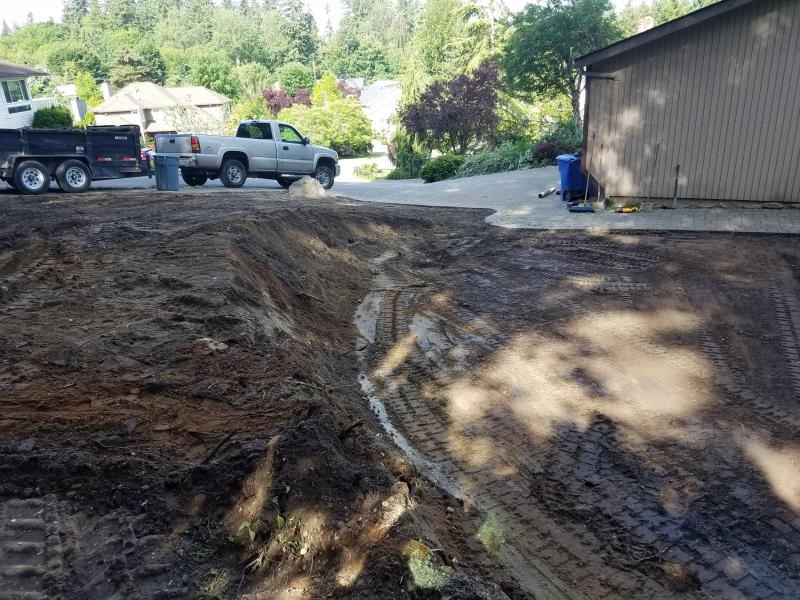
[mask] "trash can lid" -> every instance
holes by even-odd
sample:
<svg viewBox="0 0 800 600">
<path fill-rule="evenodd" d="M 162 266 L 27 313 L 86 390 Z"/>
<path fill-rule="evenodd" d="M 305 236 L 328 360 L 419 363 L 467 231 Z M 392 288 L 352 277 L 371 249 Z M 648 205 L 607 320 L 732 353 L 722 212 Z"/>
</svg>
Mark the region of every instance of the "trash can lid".
<svg viewBox="0 0 800 600">
<path fill-rule="evenodd" d="M 580 160 L 580 156 L 573 154 L 563 154 L 556 157 L 556 161 L 561 162 L 575 162 Z"/>
</svg>

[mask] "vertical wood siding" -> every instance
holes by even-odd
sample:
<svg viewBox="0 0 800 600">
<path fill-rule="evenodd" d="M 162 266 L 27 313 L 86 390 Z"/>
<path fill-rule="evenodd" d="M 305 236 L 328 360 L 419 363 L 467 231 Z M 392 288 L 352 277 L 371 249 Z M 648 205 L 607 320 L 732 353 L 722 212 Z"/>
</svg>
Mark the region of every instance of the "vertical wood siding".
<svg viewBox="0 0 800 600">
<path fill-rule="evenodd" d="M 605 193 L 610 197 L 671 198 L 679 164 L 678 197 L 714 200 L 800 202 L 800 12 L 800 0 L 764 0 L 590 66 L 588 71 L 612 75 L 614 79 L 590 76 L 587 81 L 585 163 L 592 176 L 599 180 Z"/>
</svg>

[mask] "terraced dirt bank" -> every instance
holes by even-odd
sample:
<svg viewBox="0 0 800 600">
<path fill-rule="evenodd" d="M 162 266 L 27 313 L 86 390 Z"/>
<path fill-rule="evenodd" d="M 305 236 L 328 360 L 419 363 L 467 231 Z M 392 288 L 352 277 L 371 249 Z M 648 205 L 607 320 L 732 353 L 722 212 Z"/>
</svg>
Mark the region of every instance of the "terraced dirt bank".
<svg viewBox="0 0 800 600">
<path fill-rule="evenodd" d="M 47 196 L 41 201 L 0 199 L 0 598 L 586 598 L 791 598 L 800 596 L 800 249 L 793 238 L 696 235 L 585 235 L 498 230 L 482 223 L 486 212 L 360 204 L 341 200 L 296 203 L 282 193 L 159 194 L 128 193 Z"/>
</svg>

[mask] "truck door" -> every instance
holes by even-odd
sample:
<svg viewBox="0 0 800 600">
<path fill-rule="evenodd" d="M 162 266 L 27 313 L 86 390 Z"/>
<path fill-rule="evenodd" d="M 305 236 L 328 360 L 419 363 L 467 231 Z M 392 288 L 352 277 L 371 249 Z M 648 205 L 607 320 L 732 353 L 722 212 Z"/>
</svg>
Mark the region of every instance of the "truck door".
<svg viewBox="0 0 800 600">
<path fill-rule="evenodd" d="M 293 127 L 287 124 L 279 123 L 278 127 L 280 138 L 278 145 L 279 159 L 279 169 L 281 173 L 306 174 L 311 174 L 313 170 L 313 150 L 311 146 L 303 142 L 303 136 Z"/>
<path fill-rule="evenodd" d="M 246 149 L 250 162 L 250 172 L 260 173 L 267 172 L 274 172 L 278 169 L 276 144 L 273 138 L 272 128 L 269 123 L 257 123 L 240 124 L 236 137 L 242 139 L 242 145 Z"/>
</svg>

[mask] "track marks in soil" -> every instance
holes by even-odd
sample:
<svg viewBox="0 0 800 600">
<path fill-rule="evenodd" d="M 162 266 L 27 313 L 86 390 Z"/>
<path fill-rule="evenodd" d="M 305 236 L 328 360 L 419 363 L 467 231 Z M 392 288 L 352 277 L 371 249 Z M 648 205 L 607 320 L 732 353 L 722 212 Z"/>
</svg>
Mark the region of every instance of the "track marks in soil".
<svg viewBox="0 0 800 600">
<path fill-rule="evenodd" d="M 701 451 L 692 442 L 648 445 L 647 449 L 627 446 L 612 420 L 598 413 L 586 428 L 563 423 L 549 439 L 538 438 L 524 426 L 501 393 L 482 400 L 486 404 L 475 419 L 455 422 L 443 390 L 469 375 L 482 358 L 501 349 L 513 334 L 514 322 L 504 323 L 504 334 L 439 290 L 393 286 L 381 298 L 373 343 L 362 350 L 365 370 L 373 374 L 375 392 L 385 406 L 391 423 L 417 451 L 459 485 L 465 497 L 504 526 L 507 546 L 500 558 L 523 588 L 543 598 L 672 598 L 676 597 L 749 598 L 800 597 L 800 580 L 791 572 L 800 565 L 792 549 L 800 543 L 800 530 L 792 513 L 774 502 L 765 483 L 730 444 L 741 436 L 739 421 L 756 424 L 757 430 L 791 437 L 800 425 L 796 408 L 751 388 L 734 352 L 712 327 L 702 327 L 691 342 L 693 351 L 710 362 L 712 375 L 721 392 L 707 411 L 723 411 L 720 417 L 688 418 L 685 426 L 702 434 L 703 420 L 715 423 Z M 560 308 L 540 317 L 544 327 L 596 312 L 605 295 L 611 306 L 637 311 L 653 309 L 653 277 L 632 272 L 654 267 L 659 260 L 645 247 L 627 255 L 620 268 L 611 268 L 621 250 L 594 253 L 609 264 L 595 272 L 576 260 L 576 284 L 585 284 L 583 296 L 564 296 Z M 503 269 L 533 269 L 532 284 L 545 298 L 560 287 L 548 254 L 551 249 L 588 250 L 583 245 L 550 243 L 539 263 L 532 255 L 507 267 L 495 266 L 489 275 L 462 271 L 468 281 L 488 290 L 513 283 L 514 275 Z M 771 296 L 795 393 L 800 324 L 800 307 L 794 281 L 771 285 Z M 709 290 L 720 283 L 691 278 L 682 285 Z M 666 350 L 642 338 L 640 346 L 660 357 Z M 570 377 L 594 390 L 589 374 L 574 371 Z"/>
</svg>

